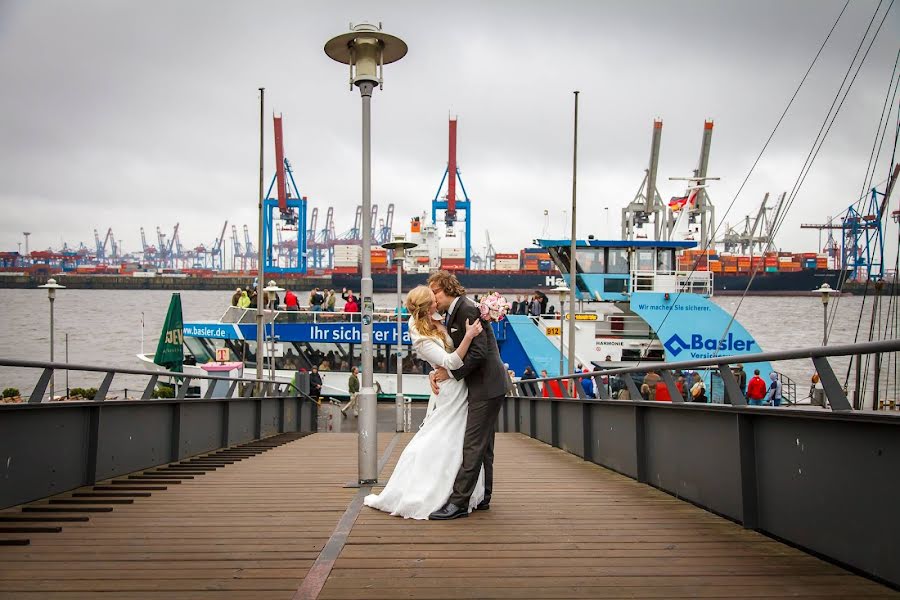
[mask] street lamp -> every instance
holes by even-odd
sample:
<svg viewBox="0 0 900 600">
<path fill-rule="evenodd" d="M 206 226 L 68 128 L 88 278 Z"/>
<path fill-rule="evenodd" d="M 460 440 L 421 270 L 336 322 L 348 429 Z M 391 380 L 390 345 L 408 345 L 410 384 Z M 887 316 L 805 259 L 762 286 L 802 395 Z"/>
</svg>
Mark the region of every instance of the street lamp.
<svg viewBox="0 0 900 600">
<path fill-rule="evenodd" d="M 65 289 L 65 286 L 58 285 L 55 279 L 49 278 L 47 283 L 38 287 L 42 289 L 47 289 L 48 293 L 48 297 L 50 304 L 50 363 L 54 362 L 54 302 L 57 289 Z M 49 397 L 52 402 L 55 392 L 55 371 L 53 369 L 49 384 Z"/>
<path fill-rule="evenodd" d="M 271 280 L 263 290 L 264 307 L 260 307 L 258 298 L 258 310 L 271 310 L 274 305 L 274 297 L 277 292 L 284 292 L 283 288 L 278 287 L 275 281 Z M 274 318 L 272 314 L 272 321 L 269 353 L 270 363 L 270 379 L 274 381 L 274 345 L 275 341 Z M 268 298 L 271 293 L 271 300 Z"/>
<path fill-rule="evenodd" d="M 349 65 L 350 86 L 358 86 L 362 101 L 362 257 L 361 296 L 361 355 L 362 379 L 359 397 L 358 447 L 359 485 L 377 483 L 377 406 L 373 380 L 373 318 L 374 308 L 371 272 L 371 123 L 371 98 L 376 84 L 383 86 L 383 65 L 398 61 L 407 54 L 407 44 L 397 37 L 383 32 L 380 25 L 362 23 L 351 27 L 351 31 L 332 38 L 325 45 L 324 50 L 327 56 L 338 62 Z"/>
<path fill-rule="evenodd" d="M 393 251 L 392 259 L 397 268 L 397 365 L 396 414 L 396 432 L 402 432 L 407 430 L 405 415 L 406 411 L 405 400 L 402 393 L 402 278 L 403 265 L 406 257 L 406 251 L 418 246 L 415 242 L 407 241 L 403 235 L 395 235 L 393 241 L 382 244 L 382 248 Z"/>
<path fill-rule="evenodd" d="M 812 291 L 813 294 L 820 293 L 824 311 L 823 315 L 824 319 L 823 324 L 824 327 L 823 332 L 823 346 L 827 345 L 828 333 L 828 318 L 827 309 L 830 297 L 833 294 L 840 294 L 841 292 L 832 288 L 828 283 L 822 283 L 820 287 Z"/>
<path fill-rule="evenodd" d="M 564 314 L 564 304 L 566 297 L 570 292 L 570 290 L 566 285 L 561 285 L 550 291 L 555 292 L 559 295 L 560 307 L 560 357 L 559 366 L 560 376 L 565 375 L 563 366 L 564 360 L 564 352 L 563 348 L 564 342 Z"/>
</svg>

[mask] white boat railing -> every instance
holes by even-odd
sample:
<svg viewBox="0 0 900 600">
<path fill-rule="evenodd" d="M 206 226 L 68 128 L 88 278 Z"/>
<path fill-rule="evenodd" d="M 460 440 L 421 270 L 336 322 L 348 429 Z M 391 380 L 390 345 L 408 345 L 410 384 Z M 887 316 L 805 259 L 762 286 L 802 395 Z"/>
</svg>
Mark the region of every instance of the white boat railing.
<svg viewBox="0 0 900 600">
<path fill-rule="evenodd" d="M 361 313 L 336 312 L 324 311 L 310 311 L 264 310 L 264 319 L 267 324 L 273 321 L 277 323 L 313 323 L 320 324 L 361 323 Z M 229 306 L 220 319 L 220 323 L 255 323 L 257 309 Z M 381 309 L 373 313 L 373 321 L 378 322 L 396 322 L 397 318 L 396 309 L 392 310 Z M 408 320 L 408 315 L 404 314 L 403 320 Z"/>
<path fill-rule="evenodd" d="M 632 271 L 630 277 L 630 293 L 641 292 L 672 293 L 685 293 L 696 294 L 708 297 L 713 296 L 713 273 L 708 271 L 683 271 L 661 270 L 643 270 L 639 271 Z"/>
</svg>

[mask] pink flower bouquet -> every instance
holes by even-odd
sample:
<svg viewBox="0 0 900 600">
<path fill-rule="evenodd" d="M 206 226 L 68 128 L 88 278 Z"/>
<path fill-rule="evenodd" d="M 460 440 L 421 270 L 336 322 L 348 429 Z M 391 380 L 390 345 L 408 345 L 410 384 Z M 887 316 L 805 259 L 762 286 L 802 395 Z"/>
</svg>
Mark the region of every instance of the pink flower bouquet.
<svg viewBox="0 0 900 600">
<path fill-rule="evenodd" d="M 482 297 L 479 303 L 480 315 L 482 320 L 492 322 L 498 322 L 504 319 L 511 306 L 502 295 L 496 292 L 493 292 Z"/>
</svg>

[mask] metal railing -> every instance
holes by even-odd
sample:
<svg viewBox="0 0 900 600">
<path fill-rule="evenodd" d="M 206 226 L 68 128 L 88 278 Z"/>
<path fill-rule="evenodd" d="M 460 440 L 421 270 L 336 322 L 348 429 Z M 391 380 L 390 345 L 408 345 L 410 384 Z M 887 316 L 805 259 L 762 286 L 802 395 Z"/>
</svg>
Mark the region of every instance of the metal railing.
<svg viewBox="0 0 900 600">
<path fill-rule="evenodd" d="M 614 400 L 612 392 L 614 378 L 618 378 L 628 391 L 631 400 L 644 400 L 641 391 L 634 379 L 633 374 L 658 373 L 673 403 L 685 402 L 684 392 L 678 389 L 673 371 L 714 371 L 721 379 L 724 386 L 723 403 L 738 406 L 747 406 L 747 400 L 732 370 L 731 365 L 801 359 L 810 359 L 816 372 L 819 376 L 828 405 L 835 411 L 853 411 L 845 390 L 828 362 L 827 357 L 877 355 L 900 351 L 900 339 L 883 341 L 809 348 L 792 350 L 746 354 L 672 362 L 645 362 L 639 366 L 597 370 L 580 374 L 521 381 L 516 382 L 518 396 L 527 396 L 522 386 L 528 383 L 536 383 L 542 391 L 546 388 L 564 398 L 588 399 L 580 382 L 587 377 L 594 382 L 593 388 L 597 390 L 600 400 Z M 554 387 L 549 382 L 557 382 Z M 578 385 L 571 385 L 573 381 Z"/>
<path fill-rule="evenodd" d="M 900 414 L 893 411 L 853 410 L 827 361 L 829 357 L 873 355 L 900 351 L 900 339 L 839 346 L 822 347 L 609 369 L 586 374 L 516 381 L 516 393 L 505 398 L 498 419 L 498 431 L 521 433 L 702 507 L 709 511 L 900 588 L 900 562 L 883 549 L 896 547 L 898 536 L 897 520 L 891 508 L 898 498 L 897 459 L 900 454 Z M 728 365 L 740 363 L 802 359 L 810 359 L 821 378 L 831 411 L 813 406 L 749 407 Z M 725 388 L 724 404 L 687 403 L 673 381 L 672 370 L 718 370 Z M 673 402 L 644 401 L 633 377 L 657 371 Z M 632 400 L 611 399 L 605 378 L 622 377 Z M 585 376 L 596 382 L 601 398 L 590 399 L 580 384 Z M 549 397 L 540 397 L 545 387 Z"/>
<path fill-rule="evenodd" d="M 713 296 L 713 272 L 707 271 L 640 270 L 642 271 L 632 271 L 630 277 L 630 292 L 687 293 L 709 296 Z"/>
<path fill-rule="evenodd" d="M 32 369 L 38 372 L 38 382 L 28 402 L 0 403 L 0 453 L 4 458 L 0 496 L 0 509 L 193 456 L 282 433 L 314 433 L 317 429 L 317 402 L 308 395 L 308 377 L 298 376 L 296 382 L 277 382 L 244 377 L 228 378 L 209 375 L 183 375 L 167 372 L 21 360 L 0 359 L 0 366 Z M 50 402 L 40 402 L 53 371 L 64 369 L 102 374 L 102 380 L 93 399 Z M 144 375 L 150 379 L 141 398 L 105 402 L 110 385 L 117 374 Z M 159 377 L 181 378 L 176 398 L 151 398 Z M 187 397 L 191 382 L 209 382 L 202 397 Z"/>
<path fill-rule="evenodd" d="M 266 324 L 271 324 L 274 320 L 275 324 L 292 323 L 335 324 L 340 323 L 361 323 L 361 312 L 351 313 L 339 311 L 318 311 L 300 310 L 296 311 L 278 310 L 264 310 L 264 320 Z M 255 323 L 257 309 L 229 306 L 219 320 L 224 324 L 246 324 Z M 383 309 L 373 313 L 373 321 L 378 322 L 395 322 L 397 317 L 396 310 L 391 311 Z"/>
<path fill-rule="evenodd" d="M 68 371 L 102 373 L 103 377 L 98 384 L 96 393 L 90 401 L 101 402 L 106 401 L 115 376 L 120 374 L 149 376 L 149 380 L 139 400 L 151 400 L 160 378 L 177 379 L 177 393 L 175 397 L 179 399 L 188 397 L 191 383 L 205 381 L 207 389 L 203 396 L 204 399 L 230 399 L 236 397 L 252 398 L 257 390 L 262 391 L 255 397 L 267 397 L 291 395 L 305 395 L 308 390 L 302 390 L 292 382 L 278 381 L 245 377 L 225 377 L 210 375 L 188 374 L 180 374 L 169 371 L 104 367 L 66 363 L 8 359 L 0 358 L 0 367 L 27 368 L 41 371 L 36 383 L 26 402 L 31 403 L 43 403 L 48 384 L 56 371 Z"/>
</svg>

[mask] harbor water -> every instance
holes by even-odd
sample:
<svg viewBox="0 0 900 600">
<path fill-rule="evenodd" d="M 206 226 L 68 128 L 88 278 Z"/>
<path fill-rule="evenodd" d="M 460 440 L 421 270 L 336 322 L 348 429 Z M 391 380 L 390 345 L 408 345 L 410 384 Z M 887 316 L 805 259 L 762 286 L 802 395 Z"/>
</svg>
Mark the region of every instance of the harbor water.
<svg viewBox="0 0 900 600">
<path fill-rule="evenodd" d="M 66 360 L 66 336 L 68 336 L 68 363 L 123 368 L 144 368 L 135 357 L 140 351 L 154 352 L 171 295 L 169 291 L 103 290 L 59 290 L 54 307 L 55 331 L 55 358 L 58 363 Z M 823 308 L 818 295 L 750 298 L 743 298 L 737 317 L 766 351 L 821 346 L 823 334 Z M 21 360 L 49 360 L 49 303 L 46 291 L 39 289 L 0 289 L 0 301 L 5 310 L 0 326 L 0 357 Z M 859 323 L 859 341 L 866 341 L 869 331 L 872 300 L 856 296 L 842 296 L 831 300 L 838 308 L 829 336 L 829 344 L 853 343 Z M 231 294 L 226 291 L 181 291 L 184 320 L 188 321 L 217 320 L 227 308 Z M 36 369 L 0 368 L 0 388 L 15 387 L 26 395 L 33 387 L 40 373 Z M 811 361 L 799 360 L 776 364 L 775 368 L 795 380 L 801 397 L 806 394 L 813 371 Z M 61 372 L 56 375 L 56 388 L 59 394 L 68 387 L 98 387 L 102 378 L 102 373 Z M 119 375 L 114 380 L 110 395 L 119 397 L 140 395 L 147 381 L 146 377 Z M 882 395 L 896 398 L 896 372 L 894 364 L 882 366 Z M 733 312 L 740 301 L 740 297 L 724 296 L 713 298 L 726 311 Z M 396 294 L 375 294 L 375 306 L 395 308 Z M 831 364 L 842 383 L 847 374 L 847 359 L 834 359 Z M 879 327 L 883 332 L 885 317 Z M 864 315 L 860 324 L 860 308 Z"/>
</svg>

